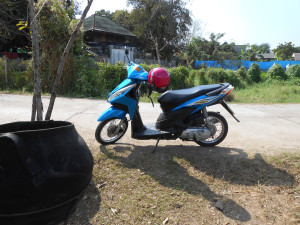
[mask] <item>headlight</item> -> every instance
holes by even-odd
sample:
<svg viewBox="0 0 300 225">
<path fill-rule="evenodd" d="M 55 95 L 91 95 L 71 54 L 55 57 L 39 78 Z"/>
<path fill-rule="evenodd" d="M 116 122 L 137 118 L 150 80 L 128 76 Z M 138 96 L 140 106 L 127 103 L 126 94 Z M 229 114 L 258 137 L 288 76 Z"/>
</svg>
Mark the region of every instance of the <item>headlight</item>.
<svg viewBox="0 0 300 225">
<path fill-rule="evenodd" d="M 111 94 L 108 98 L 108 102 L 112 101 L 112 100 L 121 95 L 132 88 L 136 86 L 136 84 L 132 84 L 130 85 L 125 87 L 120 89 L 120 90 L 117 91 Z"/>
</svg>

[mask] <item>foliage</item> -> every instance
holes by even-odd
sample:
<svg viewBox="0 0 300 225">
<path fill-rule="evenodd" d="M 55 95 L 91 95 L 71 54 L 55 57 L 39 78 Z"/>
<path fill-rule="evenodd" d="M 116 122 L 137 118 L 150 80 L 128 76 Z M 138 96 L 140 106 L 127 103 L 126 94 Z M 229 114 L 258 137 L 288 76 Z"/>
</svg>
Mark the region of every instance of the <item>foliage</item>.
<svg viewBox="0 0 300 225">
<path fill-rule="evenodd" d="M 204 39 L 206 38 L 198 37 L 194 37 L 191 42 L 187 45 L 185 49 L 185 53 L 183 57 L 186 61 L 188 65 L 190 65 L 194 66 L 195 62 L 195 60 L 212 61 L 217 61 L 222 62 L 225 60 L 233 60 L 237 58 L 237 54 L 234 49 L 235 44 L 233 43 L 230 44 L 226 43 L 220 44 L 220 39 L 225 35 L 223 34 L 217 34 L 211 33 L 209 40 Z"/>
<path fill-rule="evenodd" d="M 155 0 L 151 1 L 137 0 L 129 0 L 126 2 L 134 8 L 130 13 L 131 23 L 127 28 L 131 29 L 132 32 L 137 35 L 138 39 L 136 45 L 147 53 L 151 53 L 153 56 L 165 58 L 169 58 L 179 49 L 183 39 L 184 39 L 188 32 L 188 27 L 191 23 L 190 11 L 185 7 L 186 3 L 182 0 L 177 0 L 173 1 L 169 0 Z"/>
<path fill-rule="evenodd" d="M 0 46 L 0 52 L 7 51 L 11 49 L 16 53 L 17 48 L 24 48 L 30 46 L 29 37 L 29 30 L 28 28 L 20 30 L 16 25 L 21 21 L 27 21 L 27 12 L 28 0 L 11 0 L 9 1 L 5 0 L 1 0 L 0 3 L 0 41 L 1 39 Z"/>
<path fill-rule="evenodd" d="M 275 79 L 280 79 L 284 80 L 287 79 L 287 76 L 284 69 L 278 64 L 275 63 L 268 71 L 268 73 L 267 73 L 270 78 Z"/>
<path fill-rule="evenodd" d="M 237 71 L 227 70 L 220 68 L 204 68 L 196 70 L 189 67 L 180 66 L 175 68 L 167 68 L 171 79 L 169 88 L 174 90 L 192 87 L 199 85 L 203 85 L 227 82 L 232 84 L 237 91 L 234 98 L 238 101 L 246 101 L 247 94 L 250 102 L 268 102 L 268 96 L 262 96 L 269 93 L 274 86 L 280 86 L 281 83 L 286 87 L 281 90 L 285 93 L 280 97 L 274 96 L 274 102 L 294 102 L 299 100 L 295 95 L 299 94 L 300 78 L 293 75 L 287 76 L 288 80 L 267 79 L 257 84 L 258 80 L 254 78 L 258 76 L 261 81 L 262 76 L 257 65 L 247 71 L 242 67 Z M 70 71 L 70 78 L 68 82 L 63 81 L 59 91 L 60 94 L 84 97 L 97 97 L 106 98 L 108 93 L 112 91 L 115 87 L 127 77 L 127 73 L 124 64 L 113 65 L 95 62 L 86 55 L 79 57 L 73 57 L 71 62 L 72 66 L 72 71 Z M 22 61 L 21 65 L 17 66 L 9 65 L 9 88 L 14 90 L 25 91 L 33 91 L 32 84 L 33 74 L 31 61 Z M 0 89 L 5 90 L 4 62 L 0 58 Z M 147 72 L 159 65 L 153 65 L 140 64 Z M 299 67 L 297 65 L 292 71 L 298 71 Z M 42 80 L 42 86 L 45 86 L 46 80 Z M 143 88 L 141 93 L 145 93 L 147 89 Z M 258 90 L 260 88 L 266 88 L 266 91 Z M 247 92 L 251 87 L 253 87 L 253 91 Z M 253 93 L 255 88 L 258 93 Z M 291 99 L 293 95 L 295 100 Z M 291 88 L 287 89 L 289 85 Z M 272 77 L 268 74 L 270 78 Z"/>
<path fill-rule="evenodd" d="M 253 82 L 257 83 L 261 81 L 261 73 L 259 67 L 259 65 L 255 63 L 252 63 L 252 64 L 249 69 L 248 72 L 249 79 Z"/>
<path fill-rule="evenodd" d="M 264 43 L 259 45 L 255 44 L 249 45 L 248 46 L 246 50 L 241 49 L 241 55 L 239 56 L 241 60 L 257 61 L 258 56 L 259 58 L 259 60 L 262 61 L 265 59 L 262 56 L 263 53 L 270 53 L 270 46 L 268 43 Z"/>
<path fill-rule="evenodd" d="M 107 11 L 103 9 L 100 10 L 95 12 L 95 15 L 102 16 L 107 18 L 111 20 L 113 20 L 113 17 L 115 13 L 114 12 L 110 12 L 108 9 Z"/>
<path fill-rule="evenodd" d="M 47 92 L 50 92 L 52 88 L 61 56 L 76 22 L 71 15 L 75 15 L 73 4 L 68 7 L 64 1 L 53 0 L 47 2 L 41 12 L 39 21 L 41 29 L 40 45 L 42 50 L 41 65 L 41 69 L 42 89 Z M 64 70 L 64 75 L 60 83 L 60 91 L 66 89 L 72 89 L 74 86 L 74 76 L 76 72 L 77 65 L 76 64 L 78 61 L 77 57 L 80 57 L 85 54 L 82 50 L 82 38 L 80 38 L 74 45 L 68 57 Z"/>
<path fill-rule="evenodd" d="M 242 66 L 237 70 L 236 74 L 238 77 L 244 80 L 248 79 L 247 78 L 247 71 L 244 66 Z"/>
<path fill-rule="evenodd" d="M 32 60 L 28 60 L 22 61 L 19 63 L 12 61 L 8 60 L 8 87 L 6 87 L 5 68 L 5 66 L 4 59 L 0 58 L 0 89 L 6 89 L 6 88 L 14 90 L 25 91 L 32 91 L 33 89 L 33 82 L 32 84 L 33 77 Z"/>
<path fill-rule="evenodd" d="M 295 64 L 295 65 L 290 66 L 286 71 L 286 74 L 290 77 L 296 77 L 300 78 L 300 65 Z"/>
<path fill-rule="evenodd" d="M 189 71 L 186 67 L 182 66 L 179 67 L 175 68 L 172 68 L 168 70 L 168 71 L 170 75 L 170 88 L 173 89 L 177 89 L 184 88 L 188 87 L 187 80 L 189 75 Z"/>
<path fill-rule="evenodd" d="M 277 60 L 290 60 L 292 58 L 292 54 L 297 51 L 296 50 L 296 49 L 292 43 L 292 42 L 285 43 L 287 42 L 285 42 L 284 44 L 280 44 L 273 50 L 276 55 Z"/>
</svg>

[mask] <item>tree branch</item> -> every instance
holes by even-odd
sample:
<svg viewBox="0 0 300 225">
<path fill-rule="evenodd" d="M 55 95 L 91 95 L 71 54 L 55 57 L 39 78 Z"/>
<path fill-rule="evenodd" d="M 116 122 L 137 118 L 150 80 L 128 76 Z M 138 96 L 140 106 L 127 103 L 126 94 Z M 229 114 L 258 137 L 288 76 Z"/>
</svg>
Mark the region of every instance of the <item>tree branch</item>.
<svg viewBox="0 0 300 225">
<path fill-rule="evenodd" d="M 67 44 L 62 55 L 58 68 L 56 76 L 52 90 L 51 95 L 51 96 L 48 108 L 46 115 L 45 120 L 50 120 L 53 109 L 54 104 L 57 94 L 57 90 L 59 83 L 60 79 L 61 79 L 64 66 L 70 50 L 72 46 L 72 45 L 77 37 L 79 30 L 82 25 L 87 14 L 90 8 L 93 1 L 94 0 L 88 0 L 87 6 L 86 7 L 80 19 Z"/>
</svg>

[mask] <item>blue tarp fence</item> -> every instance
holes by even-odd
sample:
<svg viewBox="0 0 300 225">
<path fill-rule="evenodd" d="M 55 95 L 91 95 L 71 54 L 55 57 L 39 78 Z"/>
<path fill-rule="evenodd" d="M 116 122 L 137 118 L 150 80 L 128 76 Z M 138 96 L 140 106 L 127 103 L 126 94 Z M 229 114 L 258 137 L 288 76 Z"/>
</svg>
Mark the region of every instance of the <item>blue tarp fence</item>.
<svg viewBox="0 0 300 225">
<path fill-rule="evenodd" d="M 243 66 L 248 70 L 252 64 L 253 63 L 254 63 L 258 64 L 260 69 L 264 71 L 266 71 L 270 69 L 274 64 L 275 63 L 280 65 L 285 69 L 286 69 L 290 66 L 294 65 L 295 64 L 299 64 L 300 66 L 300 61 L 276 61 L 262 62 L 258 62 L 242 60 L 225 60 L 225 61 L 221 63 L 217 61 L 197 61 L 195 62 L 195 66 L 196 68 L 200 67 L 202 63 L 205 63 L 207 67 L 211 67 L 228 69 L 237 70 L 242 66 Z"/>
</svg>

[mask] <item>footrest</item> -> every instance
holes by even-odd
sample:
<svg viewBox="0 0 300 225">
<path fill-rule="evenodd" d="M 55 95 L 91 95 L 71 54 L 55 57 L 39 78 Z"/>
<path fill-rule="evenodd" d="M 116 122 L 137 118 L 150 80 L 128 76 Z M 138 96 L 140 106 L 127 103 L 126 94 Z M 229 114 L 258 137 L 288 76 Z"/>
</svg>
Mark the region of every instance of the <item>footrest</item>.
<svg viewBox="0 0 300 225">
<path fill-rule="evenodd" d="M 144 125 L 144 130 L 140 131 L 134 133 L 132 137 L 135 139 L 145 140 L 161 138 L 171 137 L 172 135 L 173 134 L 165 131 L 161 131 L 156 129 L 155 128 L 154 124 Z"/>
</svg>

